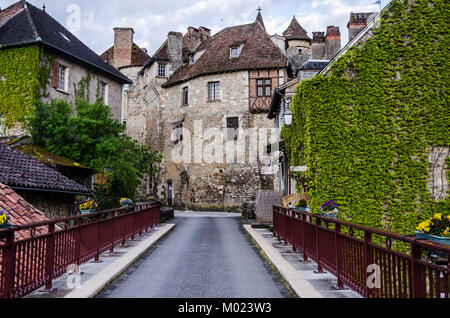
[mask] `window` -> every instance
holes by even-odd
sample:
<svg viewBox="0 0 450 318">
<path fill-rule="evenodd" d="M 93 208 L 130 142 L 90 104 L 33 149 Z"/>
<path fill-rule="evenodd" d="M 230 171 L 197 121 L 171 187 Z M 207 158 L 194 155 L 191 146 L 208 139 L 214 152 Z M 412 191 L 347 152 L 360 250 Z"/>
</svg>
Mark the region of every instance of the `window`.
<svg viewBox="0 0 450 318">
<path fill-rule="evenodd" d="M 183 89 L 182 87 L 182 106 L 186 106 L 189 105 L 189 89 L 188 87 L 184 87 Z"/>
<path fill-rule="evenodd" d="M 231 48 L 230 51 L 230 57 L 233 58 L 238 58 L 239 56 L 239 48 L 237 47 L 235 48 Z"/>
<path fill-rule="evenodd" d="M 100 85 L 99 89 L 101 90 L 99 92 L 101 100 L 106 106 L 108 103 L 108 84 L 103 82 L 101 82 Z"/>
<path fill-rule="evenodd" d="M 66 67 L 60 65 L 58 69 L 58 78 L 57 87 L 59 90 L 66 91 Z"/>
<path fill-rule="evenodd" d="M 302 49 L 298 49 L 298 53 L 300 56 L 303 52 Z"/>
<path fill-rule="evenodd" d="M 230 117 L 232 118 L 227 118 L 227 140 L 230 141 L 234 141 L 238 140 L 239 119 L 238 117 L 237 117 Z"/>
<path fill-rule="evenodd" d="M 158 77 L 166 77 L 166 65 L 164 64 L 158 64 Z"/>
<path fill-rule="evenodd" d="M 126 127 L 127 127 L 127 120 L 123 120 L 122 124 Z"/>
<path fill-rule="evenodd" d="M 208 85 L 208 100 L 211 101 L 219 101 L 220 99 L 220 82 L 209 82 Z"/>
<path fill-rule="evenodd" d="M 177 122 L 172 125 L 172 140 L 174 144 L 177 144 L 183 140 L 183 122 Z"/>
<path fill-rule="evenodd" d="M 270 79 L 258 79 L 257 82 L 257 96 L 260 97 L 271 97 L 272 95 L 272 80 Z"/>
<path fill-rule="evenodd" d="M 6 135 L 5 122 L 4 118 L 4 114 L 2 112 L 0 115 L 0 136 L 2 136 L 2 137 Z"/>
</svg>

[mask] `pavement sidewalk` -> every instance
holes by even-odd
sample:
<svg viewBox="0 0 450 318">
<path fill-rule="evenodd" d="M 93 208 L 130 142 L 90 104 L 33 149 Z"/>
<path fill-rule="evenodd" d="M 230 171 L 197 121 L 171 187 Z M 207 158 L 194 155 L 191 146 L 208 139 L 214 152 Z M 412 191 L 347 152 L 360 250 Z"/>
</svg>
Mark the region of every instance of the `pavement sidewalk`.
<svg viewBox="0 0 450 318">
<path fill-rule="evenodd" d="M 78 269 L 74 266 L 71 271 L 54 280 L 53 285 L 54 290 L 50 292 L 45 292 L 45 286 L 23 298 L 93 298 L 129 267 L 134 263 L 163 237 L 175 227 L 175 224 L 161 224 L 141 236 L 137 236 L 134 241 L 127 240 L 125 247 L 115 246 L 113 254 L 107 252 L 101 255 L 99 264 L 92 261 L 81 265 Z M 71 272 L 78 270 L 80 274 Z"/>
<path fill-rule="evenodd" d="M 254 228 L 249 224 L 245 224 L 244 228 L 249 234 L 271 262 L 277 269 L 290 286 L 300 298 L 363 298 L 357 293 L 351 289 L 343 290 L 334 290 L 333 287 L 337 285 L 337 278 L 330 273 L 320 274 L 313 273 L 317 268 L 317 264 L 312 261 L 306 263 L 301 261 L 303 258 L 301 253 L 294 253 L 291 245 L 285 245 L 273 237 L 273 233 L 266 228 Z"/>
</svg>

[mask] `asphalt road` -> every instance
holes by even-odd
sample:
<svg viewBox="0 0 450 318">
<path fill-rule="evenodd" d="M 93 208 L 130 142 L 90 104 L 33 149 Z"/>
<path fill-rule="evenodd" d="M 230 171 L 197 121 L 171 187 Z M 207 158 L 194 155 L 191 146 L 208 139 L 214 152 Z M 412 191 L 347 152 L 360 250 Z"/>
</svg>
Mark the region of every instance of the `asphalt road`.
<svg viewBox="0 0 450 318">
<path fill-rule="evenodd" d="M 287 298 L 291 296 L 279 279 L 273 272 L 244 233 L 240 219 L 236 217 L 222 217 L 202 214 L 202 217 L 179 217 L 186 214 L 178 214 L 175 220 L 176 228 L 98 296 L 102 298 Z"/>
</svg>

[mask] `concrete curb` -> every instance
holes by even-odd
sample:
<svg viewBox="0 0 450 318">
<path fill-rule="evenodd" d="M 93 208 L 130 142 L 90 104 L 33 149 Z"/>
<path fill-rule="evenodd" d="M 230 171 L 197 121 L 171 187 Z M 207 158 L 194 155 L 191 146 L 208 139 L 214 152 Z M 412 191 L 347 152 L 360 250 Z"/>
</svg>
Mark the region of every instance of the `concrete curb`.
<svg viewBox="0 0 450 318">
<path fill-rule="evenodd" d="M 307 281 L 303 278 L 295 268 L 279 254 L 277 250 L 266 241 L 263 236 L 259 234 L 256 230 L 251 227 L 251 225 L 245 224 L 243 226 L 259 247 L 267 256 L 297 295 L 301 298 L 323 298 L 321 294 Z"/>
<path fill-rule="evenodd" d="M 63 297 L 65 298 L 93 298 L 115 279 L 119 276 L 153 246 L 164 236 L 172 230 L 175 226 L 175 224 L 163 224 L 159 230 L 148 238 L 143 241 L 139 245 L 134 247 L 119 259 L 82 284 L 80 288 L 75 290 Z"/>
</svg>

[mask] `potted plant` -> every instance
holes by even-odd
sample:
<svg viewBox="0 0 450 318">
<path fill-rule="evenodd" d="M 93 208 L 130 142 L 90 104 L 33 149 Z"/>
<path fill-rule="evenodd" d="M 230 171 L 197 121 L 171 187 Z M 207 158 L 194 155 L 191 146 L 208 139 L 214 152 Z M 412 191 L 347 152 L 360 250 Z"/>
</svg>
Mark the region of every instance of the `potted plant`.
<svg viewBox="0 0 450 318">
<path fill-rule="evenodd" d="M 338 218 L 338 214 L 339 212 L 337 208 L 338 208 L 338 204 L 337 204 L 332 200 L 325 202 L 319 210 L 323 216 L 336 219 Z"/>
<path fill-rule="evenodd" d="M 0 229 L 10 228 L 11 227 L 10 220 L 11 219 L 10 216 L 7 212 L 0 208 Z"/>
<path fill-rule="evenodd" d="M 98 205 L 94 200 L 91 200 L 80 204 L 79 208 L 82 215 L 91 213 L 96 212 L 99 206 Z"/>
<path fill-rule="evenodd" d="M 131 199 L 127 198 L 123 198 L 120 201 L 120 205 L 121 203 L 122 207 L 127 207 L 131 205 L 133 203 Z"/>
<path fill-rule="evenodd" d="M 307 207 L 308 205 L 306 200 L 300 200 L 296 202 L 295 205 L 294 205 L 297 210 L 305 212 L 308 212 L 308 208 Z"/>
<path fill-rule="evenodd" d="M 147 199 L 148 202 L 158 202 L 158 198 L 157 200 L 156 198 L 152 196 L 148 196 Z"/>
<path fill-rule="evenodd" d="M 416 229 L 416 236 L 420 239 L 426 239 L 430 241 L 442 244 L 450 245 L 450 216 L 443 216 L 440 212 L 432 218 L 419 224 Z M 438 255 L 444 257 L 448 254 L 444 253 L 434 252 L 434 256 Z"/>
</svg>

